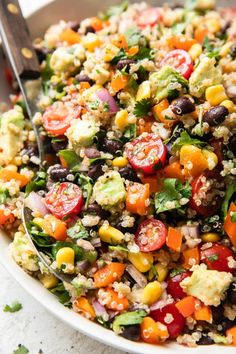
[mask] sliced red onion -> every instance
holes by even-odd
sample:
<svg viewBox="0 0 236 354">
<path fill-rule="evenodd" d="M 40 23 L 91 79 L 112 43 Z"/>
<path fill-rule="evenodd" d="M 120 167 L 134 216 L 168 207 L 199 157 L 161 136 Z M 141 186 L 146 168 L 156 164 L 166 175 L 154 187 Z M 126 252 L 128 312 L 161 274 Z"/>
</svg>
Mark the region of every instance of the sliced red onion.
<svg viewBox="0 0 236 354">
<path fill-rule="evenodd" d="M 117 311 L 110 310 L 108 311 L 109 319 L 113 319 L 116 315 L 121 314 L 119 313 L 121 312 Z"/>
<path fill-rule="evenodd" d="M 89 261 L 87 260 L 84 260 L 77 262 L 77 266 L 80 273 L 85 273 L 91 265 Z"/>
<path fill-rule="evenodd" d="M 97 96 L 103 103 L 107 103 L 109 107 L 109 113 L 116 113 L 119 109 L 115 101 L 115 100 L 108 91 L 104 88 L 102 88 L 95 92 Z"/>
<path fill-rule="evenodd" d="M 95 238 L 91 240 L 91 244 L 96 248 L 102 247 L 101 246 L 101 239 L 99 238 Z"/>
<path fill-rule="evenodd" d="M 78 239 L 77 242 L 76 242 L 79 247 L 81 247 L 86 251 L 92 251 L 94 250 L 94 246 L 91 244 L 92 243 L 88 241 L 83 239 Z"/>
<path fill-rule="evenodd" d="M 127 264 L 126 270 L 129 274 L 141 288 L 145 287 L 147 284 L 147 280 L 145 276 L 140 272 L 131 264 L 129 264 L 128 266 Z"/>
<path fill-rule="evenodd" d="M 106 317 L 108 321 L 109 317 L 109 316 L 105 308 L 98 300 L 94 299 L 92 302 L 93 307 L 95 311 L 97 317 L 104 317 L 102 318 Z"/>
<path fill-rule="evenodd" d="M 199 225 L 184 225 L 180 227 L 180 230 L 182 234 L 186 237 L 189 237 L 194 239 L 199 237 L 200 236 Z"/>
<path fill-rule="evenodd" d="M 35 192 L 31 192 L 27 198 L 25 199 L 25 203 L 26 207 L 27 207 L 32 210 L 32 211 L 37 212 L 41 214 L 41 216 L 44 216 L 50 213 L 43 202 L 43 198 L 36 193 Z"/>
</svg>

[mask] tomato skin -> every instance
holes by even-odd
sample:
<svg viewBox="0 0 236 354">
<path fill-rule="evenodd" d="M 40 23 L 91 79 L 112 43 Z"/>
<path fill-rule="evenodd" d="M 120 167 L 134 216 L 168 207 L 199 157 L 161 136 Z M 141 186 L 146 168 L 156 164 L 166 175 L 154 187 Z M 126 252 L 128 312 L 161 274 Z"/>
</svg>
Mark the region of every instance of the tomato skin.
<svg viewBox="0 0 236 354">
<path fill-rule="evenodd" d="M 136 243 L 139 247 L 141 252 L 150 252 L 159 249 L 165 244 L 167 235 L 167 229 L 165 225 L 159 220 L 157 220 L 153 218 L 154 219 L 147 219 L 142 222 L 141 223 L 138 228 L 135 237 L 135 241 Z"/>
<path fill-rule="evenodd" d="M 219 194 L 220 191 L 223 190 L 223 180 L 218 171 L 210 171 L 208 170 L 199 176 L 193 179 L 192 184 L 191 182 L 192 188 L 192 196 L 189 202 L 189 207 L 195 210 L 199 215 L 207 217 L 214 215 L 216 213 L 220 206 L 222 198 Z M 201 203 L 200 205 L 196 202 L 197 196 L 203 189 L 204 191 L 205 182 L 202 181 L 206 178 L 206 181 L 211 181 L 211 187 L 206 191 L 206 195 L 213 194 L 213 201 L 211 200 L 203 204 L 204 199 L 199 197 Z M 217 183 L 222 184 L 222 187 L 216 187 Z"/>
<path fill-rule="evenodd" d="M 167 292 L 175 299 L 179 298 L 180 299 L 184 298 L 186 295 L 186 294 L 180 285 L 181 281 L 190 276 L 191 276 L 192 273 L 189 271 L 183 271 L 183 272 L 172 277 L 170 275 L 167 280 Z"/>
<path fill-rule="evenodd" d="M 175 338 L 182 333 L 183 330 L 185 325 L 185 318 L 181 315 L 179 311 L 176 307 L 174 303 L 172 303 L 162 307 L 164 308 L 154 310 L 150 312 L 150 316 L 156 321 L 158 321 L 162 323 L 167 327 L 170 338 Z M 167 313 L 173 316 L 173 321 L 169 323 L 165 322 Z"/>
<path fill-rule="evenodd" d="M 153 26 L 157 23 L 162 19 L 162 16 L 159 8 L 155 8 L 151 7 L 143 11 L 137 16 L 136 21 L 137 25 L 141 27 L 152 26 Z"/>
<path fill-rule="evenodd" d="M 64 182 L 59 184 L 55 184 L 49 191 L 46 195 L 44 200 L 46 206 L 50 211 L 53 215 L 60 219 L 71 214 L 77 214 L 81 211 L 83 204 L 82 190 L 76 185 L 72 183 L 68 182 Z"/>
<path fill-rule="evenodd" d="M 134 169 L 142 172 L 145 174 L 155 174 L 157 169 L 158 165 L 164 166 L 166 159 L 166 148 L 161 139 L 157 135 L 152 133 L 148 134 L 144 133 L 138 137 L 131 142 L 126 144 L 126 149 L 127 157 L 131 165 Z"/>
<path fill-rule="evenodd" d="M 193 63 L 191 58 L 189 54 L 185 50 L 177 49 L 167 53 L 167 54 L 162 61 L 162 65 L 168 65 L 172 67 L 178 72 L 186 79 L 189 79 L 193 71 Z"/>
<path fill-rule="evenodd" d="M 54 102 L 51 106 L 46 109 L 42 117 L 43 125 L 46 131 L 53 136 L 57 136 L 64 135 L 66 131 L 70 126 L 72 120 L 75 119 L 79 118 L 81 110 L 81 107 L 74 107 L 70 106 L 58 101 L 59 102 Z"/>
<path fill-rule="evenodd" d="M 233 273 L 235 272 L 235 268 L 230 268 L 228 264 L 229 262 L 228 258 L 231 257 L 235 260 L 236 260 L 236 258 L 232 250 L 229 249 L 229 248 L 217 243 L 215 243 L 206 248 L 205 247 L 205 246 L 201 248 L 200 253 L 201 261 L 205 263 L 209 269 L 214 270 L 228 272 Z"/>
</svg>

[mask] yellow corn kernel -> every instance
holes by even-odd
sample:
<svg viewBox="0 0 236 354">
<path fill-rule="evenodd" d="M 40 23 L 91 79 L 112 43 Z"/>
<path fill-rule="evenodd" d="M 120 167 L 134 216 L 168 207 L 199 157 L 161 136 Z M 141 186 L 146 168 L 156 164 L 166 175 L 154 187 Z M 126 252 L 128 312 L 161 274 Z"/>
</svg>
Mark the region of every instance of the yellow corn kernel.
<svg viewBox="0 0 236 354">
<path fill-rule="evenodd" d="M 115 117 L 115 124 L 119 130 L 123 131 L 126 127 L 126 126 L 130 124 L 129 122 L 129 118 L 128 113 L 126 110 L 121 110 L 119 111 L 118 111 Z"/>
<path fill-rule="evenodd" d="M 120 168 L 125 167 L 128 163 L 128 162 L 127 158 L 126 158 L 122 156 L 120 157 L 118 157 L 113 160 L 112 163 L 114 167 L 118 167 Z"/>
<path fill-rule="evenodd" d="M 136 97 L 136 101 L 140 101 L 144 99 L 149 99 L 151 95 L 151 90 L 150 83 L 149 81 L 145 81 L 141 83 L 138 89 L 138 91 Z"/>
<path fill-rule="evenodd" d="M 220 241 L 221 238 L 220 237 L 217 233 L 206 233 L 202 235 L 201 234 L 201 238 L 203 242 L 216 242 Z"/>
<path fill-rule="evenodd" d="M 218 105 L 225 100 L 227 100 L 228 97 L 227 96 L 223 85 L 217 85 L 209 87 L 206 90 L 206 99 L 210 104 L 214 106 Z"/>
<path fill-rule="evenodd" d="M 210 32 L 214 34 L 220 31 L 221 28 L 221 24 L 219 20 L 215 18 L 210 18 L 206 20 L 205 24 L 207 28 L 209 31 Z"/>
<path fill-rule="evenodd" d="M 230 114 L 231 113 L 232 113 L 236 111 L 236 107 L 234 103 L 232 102 L 234 101 L 228 100 L 223 100 L 225 101 L 221 102 L 221 106 L 223 106 L 227 108 Z"/>
<path fill-rule="evenodd" d="M 221 57 L 226 57 L 230 52 L 230 50 L 232 46 L 233 42 L 231 41 L 228 42 L 224 45 L 222 47 L 219 53 Z"/>
<path fill-rule="evenodd" d="M 117 55 L 120 50 L 118 47 L 110 43 L 109 45 L 108 43 L 105 49 L 104 57 L 104 61 L 109 62 Z"/>
<path fill-rule="evenodd" d="M 46 274 L 42 274 L 44 275 L 40 276 L 40 281 L 46 289 L 50 289 L 55 287 L 58 283 L 58 279 L 52 274 L 48 275 Z"/>
<path fill-rule="evenodd" d="M 195 60 L 201 55 L 203 50 L 202 49 L 202 45 L 201 45 L 197 43 L 195 44 L 193 44 L 190 49 L 188 53 L 189 53 L 190 57 L 194 60 Z"/>
<path fill-rule="evenodd" d="M 74 265 L 74 263 L 75 253 L 73 249 L 69 247 L 64 247 L 60 249 L 59 250 L 56 255 L 56 260 L 58 268 L 59 268 L 63 265 L 61 264 L 69 264 Z"/>
<path fill-rule="evenodd" d="M 98 36 L 94 33 L 89 33 L 83 38 L 82 43 L 87 50 L 91 52 L 93 52 L 94 51 L 96 47 L 100 47 L 101 43 L 102 45 L 101 41 Z"/>
<path fill-rule="evenodd" d="M 213 152 L 206 149 L 203 149 L 202 152 L 207 161 L 208 165 L 208 169 L 211 170 L 212 170 L 216 167 L 218 163 L 218 159 L 217 155 Z"/>
<path fill-rule="evenodd" d="M 118 244 L 123 242 L 124 238 L 124 234 L 119 230 L 111 226 L 107 225 L 103 225 L 99 228 L 98 233 L 98 234 L 100 238 L 103 242 L 106 242 L 112 244 Z"/>
<path fill-rule="evenodd" d="M 145 286 L 145 287 L 143 291 L 141 299 L 142 303 L 146 304 L 147 305 L 151 305 L 157 301 L 158 300 L 159 300 L 162 294 L 163 290 L 161 285 L 160 282 L 156 281 L 154 281 L 149 283 Z"/>
<path fill-rule="evenodd" d="M 153 272 L 153 266 L 150 270 L 148 276 L 148 280 L 152 280 L 155 276 L 156 275 L 156 279 L 160 282 L 164 281 L 166 278 L 168 274 L 168 271 L 167 267 L 160 263 L 156 263 L 154 266 L 154 267 L 156 271 Z M 155 274 L 156 272 L 157 274 Z"/>
<path fill-rule="evenodd" d="M 146 253 L 141 252 L 137 253 L 129 253 L 128 256 L 129 261 L 142 273 L 149 271 L 153 263 L 153 257 L 151 253 Z"/>
</svg>

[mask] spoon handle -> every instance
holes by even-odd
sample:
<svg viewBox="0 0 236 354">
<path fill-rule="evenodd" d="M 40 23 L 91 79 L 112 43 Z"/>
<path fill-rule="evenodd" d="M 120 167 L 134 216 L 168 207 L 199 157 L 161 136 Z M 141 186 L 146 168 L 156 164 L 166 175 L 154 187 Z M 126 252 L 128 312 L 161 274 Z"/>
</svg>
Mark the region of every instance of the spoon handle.
<svg viewBox="0 0 236 354">
<path fill-rule="evenodd" d="M 40 73 L 38 60 L 30 38 L 28 28 L 25 20 L 22 14 L 20 6 L 17 0 L 0 0 L 0 31 L 2 39 L 3 45 L 11 63 L 16 75 L 22 79 L 35 79 L 39 77 Z"/>
</svg>

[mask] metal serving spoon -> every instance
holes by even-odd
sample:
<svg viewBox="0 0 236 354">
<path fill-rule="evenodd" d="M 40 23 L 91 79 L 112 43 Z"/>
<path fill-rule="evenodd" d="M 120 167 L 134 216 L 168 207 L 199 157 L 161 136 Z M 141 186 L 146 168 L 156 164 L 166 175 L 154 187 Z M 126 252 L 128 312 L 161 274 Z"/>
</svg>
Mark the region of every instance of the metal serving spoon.
<svg viewBox="0 0 236 354">
<path fill-rule="evenodd" d="M 25 102 L 26 109 L 32 124 L 35 134 L 39 153 L 40 167 L 42 169 L 50 165 L 52 156 L 49 152 L 48 146 L 45 140 L 45 136 L 41 134 L 39 127 L 33 123 L 34 114 L 39 111 L 37 104 L 41 91 L 41 83 L 39 63 L 29 35 L 28 27 L 22 13 L 18 0 L 0 0 L 0 32 L 4 49 L 7 55 L 19 86 Z M 37 249 L 33 241 L 28 228 L 29 222 L 33 220 L 32 211 L 24 204 L 22 210 L 22 218 L 27 237 L 32 245 L 40 260 L 49 271 L 61 281 L 70 282 L 72 278 L 72 276 L 64 274 L 52 268 L 44 254 Z"/>
</svg>

